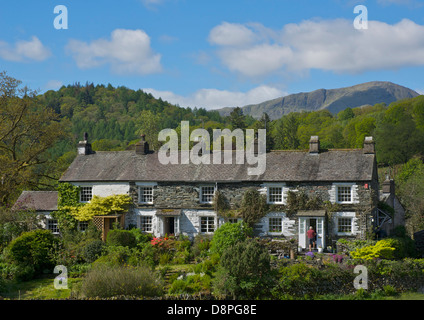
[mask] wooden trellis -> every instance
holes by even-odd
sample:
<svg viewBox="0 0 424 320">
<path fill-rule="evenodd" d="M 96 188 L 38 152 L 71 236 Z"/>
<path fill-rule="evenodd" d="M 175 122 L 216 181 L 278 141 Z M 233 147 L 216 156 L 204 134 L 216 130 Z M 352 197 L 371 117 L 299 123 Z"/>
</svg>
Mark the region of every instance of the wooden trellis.
<svg viewBox="0 0 424 320">
<path fill-rule="evenodd" d="M 93 217 L 93 223 L 96 227 L 96 228 L 102 232 L 102 240 L 106 242 L 107 235 L 110 229 L 112 224 L 117 222 L 120 223 L 121 227 L 125 227 L 125 215 L 121 214 L 119 215 L 98 216 Z"/>
</svg>

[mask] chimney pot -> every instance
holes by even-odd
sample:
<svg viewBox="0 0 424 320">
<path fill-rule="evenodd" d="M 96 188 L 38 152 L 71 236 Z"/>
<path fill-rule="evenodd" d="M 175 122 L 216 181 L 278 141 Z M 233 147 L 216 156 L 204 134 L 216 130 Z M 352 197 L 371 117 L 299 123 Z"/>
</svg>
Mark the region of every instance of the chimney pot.
<svg viewBox="0 0 424 320">
<path fill-rule="evenodd" d="M 145 134 L 142 134 L 141 136 L 141 140 L 140 142 L 136 144 L 135 148 L 136 154 L 143 155 L 145 155 L 149 153 L 149 145 L 147 141 L 145 139 Z"/>
<path fill-rule="evenodd" d="M 93 153 L 91 146 L 91 145 L 88 141 L 88 134 L 86 131 L 84 134 L 84 140 L 79 142 L 77 149 L 79 155 L 88 155 Z"/>
<path fill-rule="evenodd" d="M 383 183 L 382 190 L 383 194 L 389 194 L 394 195 L 395 193 L 395 184 L 393 179 L 386 179 Z"/>
</svg>

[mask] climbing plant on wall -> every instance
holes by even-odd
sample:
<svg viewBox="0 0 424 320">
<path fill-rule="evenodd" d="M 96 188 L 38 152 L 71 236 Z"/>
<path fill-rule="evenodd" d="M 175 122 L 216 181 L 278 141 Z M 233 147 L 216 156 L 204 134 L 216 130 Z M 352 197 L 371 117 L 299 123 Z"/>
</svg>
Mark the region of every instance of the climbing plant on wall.
<svg viewBox="0 0 424 320">
<path fill-rule="evenodd" d="M 231 217 L 238 217 L 239 215 L 239 210 L 235 209 L 232 209 L 230 204 L 228 200 L 225 196 L 221 191 L 217 190 L 214 195 L 213 201 L 214 211 L 218 213 L 219 216 L 224 217 L 230 218 Z"/>
<path fill-rule="evenodd" d="M 127 212 L 132 201 L 132 198 L 128 195 L 112 195 L 105 197 L 93 196 L 90 202 L 70 213 L 79 221 L 90 221 L 95 216 L 100 216 L 112 214 L 117 214 Z"/>
<path fill-rule="evenodd" d="M 256 223 L 269 212 L 269 206 L 267 203 L 266 195 L 262 194 L 255 188 L 251 188 L 246 190 L 243 196 L 240 211 L 243 220 L 249 227 L 253 227 L 255 223 Z"/>
<path fill-rule="evenodd" d="M 88 221 L 92 220 L 94 216 L 98 216 L 123 213 L 128 210 L 132 200 L 129 195 L 113 195 L 105 197 L 94 196 L 89 203 L 80 203 L 79 199 L 80 187 L 67 183 L 63 183 L 58 186 L 58 210 L 53 215 L 54 218 L 58 220 L 59 230 L 72 230 L 76 229 L 79 221 Z"/>
<path fill-rule="evenodd" d="M 79 203 L 79 199 L 80 187 L 73 185 L 69 183 L 60 183 L 57 188 L 58 194 L 58 210 L 52 213 L 52 217 L 58 221 L 58 226 L 62 233 L 68 230 L 74 230 L 77 228 L 78 222 L 75 217 L 70 213 L 76 209 L 84 204 Z"/>
</svg>

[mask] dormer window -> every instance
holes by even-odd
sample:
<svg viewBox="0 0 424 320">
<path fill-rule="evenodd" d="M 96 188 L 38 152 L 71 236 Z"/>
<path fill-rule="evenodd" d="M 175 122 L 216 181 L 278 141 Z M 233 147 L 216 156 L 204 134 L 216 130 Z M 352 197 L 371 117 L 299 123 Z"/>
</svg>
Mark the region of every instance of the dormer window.
<svg viewBox="0 0 424 320">
<path fill-rule="evenodd" d="M 80 187 L 80 202 L 87 202 L 91 201 L 92 197 L 92 186 L 82 186 L 84 187 Z"/>
</svg>

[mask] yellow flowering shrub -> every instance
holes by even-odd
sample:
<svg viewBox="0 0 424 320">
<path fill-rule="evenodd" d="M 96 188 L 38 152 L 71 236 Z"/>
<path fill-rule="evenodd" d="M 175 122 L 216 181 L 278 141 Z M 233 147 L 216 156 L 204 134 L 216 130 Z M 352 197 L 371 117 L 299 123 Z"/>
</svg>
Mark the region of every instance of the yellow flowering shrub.
<svg viewBox="0 0 424 320">
<path fill-rule="evenodd" d="M 69 210 L 68 213 L 75 217 L 76 220 L 81 221 L 88 221 L 92 220 L 94 216 L 100 216 L 105 215 L 122 213 L 128 211 L 130 204 L 132 200 L 129 195 L 114 195 L 105 197 L 93 196 L 90 202 L 82 206 L 78 207 L 68 207 L 62 208 Z"/>
<path fill-rule="evenodd" d="M 350 252 L 351 257 L 355 259 L 359 259 L 370 260 L 377 258 L 386 259 L 394 259 L 394 253 L 395 249 L 392 245 L 390 239 L 385 239 L 378 241 L 375 245 L 371 246 L 362 247 Z"/>
</svg>

